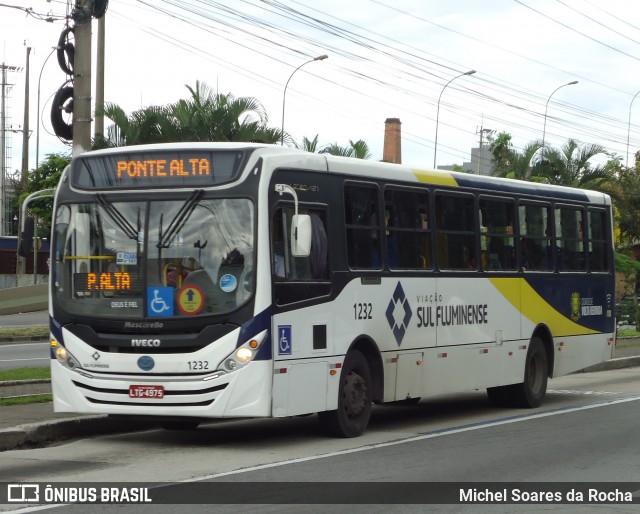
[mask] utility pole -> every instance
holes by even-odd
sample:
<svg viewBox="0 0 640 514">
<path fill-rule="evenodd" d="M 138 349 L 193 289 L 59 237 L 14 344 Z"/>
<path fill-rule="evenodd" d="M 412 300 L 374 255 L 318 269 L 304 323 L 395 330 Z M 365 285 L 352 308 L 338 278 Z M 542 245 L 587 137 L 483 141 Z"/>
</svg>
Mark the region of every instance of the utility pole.
<svg viewBox="0 0 640 514">
<path fill-rule="evenodd" d="M 91 134 L 91 66 L 92 42 L 91 25 L 93 4 L 92 0 L 78 0 L 74 11 L 75 27 L 75 35 L 74 80 L 73 115 L 73 140 L 72 155 L 76 156 L 90 150 Z"/>
<path fill-rule="evenodd" d="M 100 111 L 103 107 L 104 103 L 104 80 L 105 58 L 105 15 L 104 15 L 98 19 L 97 57 L 96 76 L 95 103 L 95 107 L 96 111 Z M 99 137 L 104 135 L 104 116 L 100 114 L 95 116 L 94 129 L 94 135 L 96 139 Z"/>
<path fill-rule="evenodd" d="M 4 213 L 5 205 L 5 172 L 6 160 L 5 149 L 6 145 L 5 114 L 5 100 L 7 80 L 6 77 L 6 72 L 9 67 L 3 63 L 0 65 L 1 77 L 0 108 L 0 192 L 0 236 L 4 236 L 4 221 L 5 217 Z"/>
<path fill-rule="evenodd" d="M 6 207 L 6 174 L 7 156 L 6 147 L 7 141 L 6 132 L 6 99 L 8 91 L 10 85 L 7 81 L 7 71 L 16 72 L 21 70 L 17 67 L 7 65 L 1 62 L 0 67 L 0 236 L 6 235 L 5 224 L 6 215 L 5 211 Z"/>
<path fill-rule="evenodd" d="M 31 47 L 27 47 L 26 50 L 25 87 L 25 100 L 24 109 L 23 132 L 22 159 L 21 176 L 21 184 L 25 183 L 29 165 L 28 159 L 29 153 L 29 84 L 30 56 Z"/>
</svg>

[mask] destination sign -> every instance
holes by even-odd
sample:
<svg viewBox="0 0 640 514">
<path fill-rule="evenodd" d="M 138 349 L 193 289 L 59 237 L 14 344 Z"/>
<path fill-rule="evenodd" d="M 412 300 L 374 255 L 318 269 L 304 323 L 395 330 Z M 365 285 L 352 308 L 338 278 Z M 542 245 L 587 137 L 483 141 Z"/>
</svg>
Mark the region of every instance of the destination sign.
<svg viewBox="0 0 640 514">
<path fill-rule="evenodd" d="M 213 151 L 191 150 L 145 152 L 124 150 L 120 153 L 91 152 L 77 157 L 72 163 L 71 180 L 73 186 L 82 189 L 125 189 L 129 188 L 204 187 L 225 183 L 235 179 L 239 175 L 245 154 L 243 151 Z"/>
<path fill-rule="evenodd" d="M 136 279 L 137 275 L 135 276 L 128 272 L 124 271 L 118 271 L 116 272 L 100 272 L 78 273 L 74 274 L 74 288 L 76 292 L 111 291 L 127 291 L 140 289 Z"/>
<path fill-rule="evenodd" d="M 186 161 L 186 166 L 184 159 L 174 159 L 170 161 L 163 159 L 152 159 L 132 161 L 130 160 L 121 160 L 117 161 L 117 174 L 118 178 L 122 178 L 125 174 L 132 178 L 149 177 L 161 177 L 182 176 L 211 175 L 211 163 L 210 159 L 204 158 L 194 158 Z"/>
</svg>

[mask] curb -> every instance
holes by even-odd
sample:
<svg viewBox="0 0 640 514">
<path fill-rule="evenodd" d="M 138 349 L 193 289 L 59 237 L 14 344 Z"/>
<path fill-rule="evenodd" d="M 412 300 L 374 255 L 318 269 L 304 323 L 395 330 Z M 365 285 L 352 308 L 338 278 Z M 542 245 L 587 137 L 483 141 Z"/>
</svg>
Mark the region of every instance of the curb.
<svg viewBox="0 0 640 514">
<path fill-rule="evenodd" d="M 30 396 L 45 394 L 51 394 L 51 383 L 50 379 L 32 379 L 30 380 L 22 380 L 0 381 L 0 399 L 15 398 L 15 397 Z"/>
<path fill-rule="evenodd" d="M 121 419 L 117 419 L 104 415 L 96 416 L 72 418 L 61 420 L 56 420 L 30 424 L 0 430 L 0 452 L 18 449 L 27 449 L 41 447 L 54 442 L 90 436 L 147 430 L 156 427 L 155 423 L 136 421 L 129 421 L 125 422 Z"/>
<path fill-rule="evenodd" d="M 40 343 L 49 343 L 49 338 L 45 336 L 2 336 L 0 339 L 0 344 L 23 343 L 33 343 L 31 342 Z"/>
<path fill-rule="evenodd" d="M 592 372 L 599 371 L 614 370 L 632 367 L 640 366 L 640 356 L 633 356 L 631 357 L 627 357 L 617 358 L 611 359 L 605 362 L 597 364 L 593 366 L 584 369 L 578 372 Z"/>
</svg>

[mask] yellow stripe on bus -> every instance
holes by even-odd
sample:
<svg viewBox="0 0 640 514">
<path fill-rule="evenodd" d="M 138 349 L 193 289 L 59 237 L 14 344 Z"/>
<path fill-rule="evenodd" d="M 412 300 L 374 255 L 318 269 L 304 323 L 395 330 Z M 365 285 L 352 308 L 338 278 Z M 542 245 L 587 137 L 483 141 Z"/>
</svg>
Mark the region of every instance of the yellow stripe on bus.
<svg viewBox="0 0 640 514">
<path fill-rule="evenodd" d="M 415 175 L 419 182 L 439 185 L 458 186 L 458 184 L 454 178 L 449 174 L 445 172 L 441 171 L 426 170 L 412 169 L 413 174 Z"/>
<path fill-rule="evenodd" d="M 598 331 L 584 327 L 563 315 L 555 309 L 547 302 L 522 278 L 491 278 L 490 281 L 503 296 L 527 318 L 536 325 L 541 324 L 546 324 L 554 337 L 559 337 L 575 335 L 598 334 Z"/>
</svg>

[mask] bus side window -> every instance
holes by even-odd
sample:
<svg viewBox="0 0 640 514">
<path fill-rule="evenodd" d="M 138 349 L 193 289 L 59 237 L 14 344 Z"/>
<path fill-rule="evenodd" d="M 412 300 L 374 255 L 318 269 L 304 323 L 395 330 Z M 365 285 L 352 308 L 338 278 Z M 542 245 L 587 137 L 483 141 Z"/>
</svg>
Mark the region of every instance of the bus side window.
<svg viewBox="0 0 640 514">
<path fill-rule="evenodd" d="M 378 221 L 378 189 L 372 186 L 361 184 L 355 185 L 351 184 L 345 186 L 344 197 L 347 251 L 348 265 L 352 268 L 380 269 L 382 261 L 380 225 Z"/>
<path fill-rule="evenodd" d="M 273 274 L 279 278 L 287 278 L 287 263 L 288 247 L 287 249 L 288 239 L 286 236 L 287 221 L 284 209 L 278 209 L 272 218 L 271 229 L 272 258 Z"/>
<path fill-rule="evenodd" d="M 384 196 L 385 202 L 385 236 L 387 243 L 387 258 L 389 269 L 425 269 L 431 267 L 431 238 L 428 219 L 428 207 L 429 197 L 426 191 L 390 187 L 385 190 Z"/>
<path fill-rule="evenodd" d="M 516 270 L 515 255 L 514 225 L 515 211 L 514 201 L 500 198 L 485 198 L 481 197 L 479 202 L 481 258 L 482 269 L 487 271 L 510 270 Z"/>
<path fill-rule="evenodd" d="M 271 224 L 272 244 L 272 264 L 273 274 L 277 279 L 302 280 L 319 280 L 328 278 L 328 239 L 322 212 L 315 211 L 307 211 L 301 209 L 301 213 L 310 215 L 312 226 L 312 235 L 311 248 L 309 257 L 293 257 L 290 252 L 289 239 L 293 210 L 289 208 L 281 208 L 276 211 Z"/>
<path fill-rule="evenodd" d="M 324 222 L 321 217 L 317 212 L 310 212 L 312 227 L 312 235 L 311 250 L 309 259 L 311 278 L 316 279 L 328 279 L 328 238 Z"/>
<path fill-rule="evenodd" d="M 436 237 L 438 264 L 439 269 L 468 270 L 473 270 L 477 269 L 476 248 L 476 236 L 474 202 L 473 196 L 466 194 L 436 193 Z"/>
</svg>

